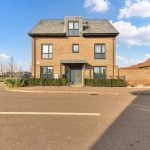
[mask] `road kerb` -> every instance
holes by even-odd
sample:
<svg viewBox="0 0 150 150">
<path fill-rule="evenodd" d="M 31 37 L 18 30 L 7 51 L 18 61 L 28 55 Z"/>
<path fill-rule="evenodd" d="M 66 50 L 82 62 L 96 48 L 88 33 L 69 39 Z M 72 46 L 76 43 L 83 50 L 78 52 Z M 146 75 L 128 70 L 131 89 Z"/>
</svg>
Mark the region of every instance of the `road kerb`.
<svg viewBox="0 0 150 150">
<path fill-rule="evenodd" d="M 84 91 L 40 91 L 26 90 L 21 90 L 11 89 L 13 90 L 8 89 L 7 91 L 14 92 L 28 93 L 41 93 L 54 94 L 98 94 L 98 92 L 94 92 Z"/>
</svg>

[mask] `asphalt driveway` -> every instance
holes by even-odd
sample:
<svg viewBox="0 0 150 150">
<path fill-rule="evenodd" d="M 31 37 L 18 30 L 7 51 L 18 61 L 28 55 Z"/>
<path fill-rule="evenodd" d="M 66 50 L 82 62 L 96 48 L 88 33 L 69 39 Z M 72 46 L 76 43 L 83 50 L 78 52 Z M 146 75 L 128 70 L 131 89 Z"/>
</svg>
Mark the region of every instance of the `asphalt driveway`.
<svg viewBox="0 0 150 150">
<path fill-rule="evenodd" d="M 150 144 L 150 95 L 132 95 L 132 90 L 126 92 L 122 91 L 123 94 L 109 94 L 109 90 L 107 88 L 108 93 L 93 95 L 87 93 L 77 94 L 72 94 L 28 93 L 5 91 L 1 85 L 0 90 L 0 150 L 66 150 L 149 150 Z"/>
</svg>

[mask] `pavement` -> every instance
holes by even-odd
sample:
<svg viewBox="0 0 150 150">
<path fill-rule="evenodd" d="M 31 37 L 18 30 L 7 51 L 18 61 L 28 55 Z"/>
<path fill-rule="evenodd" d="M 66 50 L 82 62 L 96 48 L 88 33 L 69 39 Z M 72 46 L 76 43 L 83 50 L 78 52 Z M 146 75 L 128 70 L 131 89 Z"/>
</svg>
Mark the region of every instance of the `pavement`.
<svg viewBox="0 0 150 150">
<path fill-rule="evenodd" d="M 127 94 L 142 95 L 150 95 L 150 87 L 117 87 L 90 87 L 86 86 L 80 87 L 60 86 L 36 86 L 34 87 L 29 87 L 13 88 L 9 88 L 5 87 L 5 90 L 13 92 L 31 93 L 41 93 L 58 94 L 94 94 L 108 94 L 112 95 L 123 94 Z"/>
<path fill-rule="evenodd" d="M 93 88 L 87 87 L 79 88 L 59 87 L 33 87 L 17 89 L 18 91 L 11 91 L 15 89 L 4 89 L 2 84 L 0 84 L 0 150 L 149 150 L 150 144 L 150 95 L 145 95 L 141 94 L 137 95 L 132 94 L 135 92 L 149 92 L 150 89 L 114 88 Z M 42 91 L 58 91 L 58 93 L 44 93 L 34 92 L 35 91 Z M 59 93 L 61 91 L 75 91 L 76 93 Z M 32 90 L 33 92 L 19 92 L 19 90 L 26 90 L 28 91 Z M 87 92 L 96 92 L 99 94 L 92 94 Z M 83 91 L 86 93 L 77 93 L 78 91 Z"/>
</svg>

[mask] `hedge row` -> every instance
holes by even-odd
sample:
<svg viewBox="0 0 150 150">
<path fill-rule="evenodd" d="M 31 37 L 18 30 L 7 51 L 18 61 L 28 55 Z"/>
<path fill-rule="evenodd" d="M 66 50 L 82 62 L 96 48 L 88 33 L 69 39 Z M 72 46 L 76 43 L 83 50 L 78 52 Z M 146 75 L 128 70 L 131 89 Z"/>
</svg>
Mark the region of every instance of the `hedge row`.
<svg viewBox="0 0 150 150">
<path fill-rule="evenodd" d="M 56 79 L 42 78 L 41 79 L 37 78 L 29 78 L 27 79 L 7 79 L 5 80 L 5 84 L 9 87 L 17 87 L 32 86 L 63 86 L 67 85 L 67 79 L 63 78 Z"/>
<path fill-rule="evenodd" d="M 87 86 L 102 87 L 122 87 L 126 86 L 126 84 L 125 80 L 121 79 L 85 79 L 85 85 Z"/>
<path fill-rule="evenodd" d="M 13 79 L 8 78 L 10 79 L 5 79 L 5 84 L 9 87 L 16 87 L 33 86 L 63 86 L 67 85 L 68 82 L 67 79 L 63 78 L 57 79 L 41 78 L 41 79 L 36 78 L 20 79 L 22 78 L 18 79 L 15 79 L 11 78 Z M 103 87 L 122 87 L 126 86 L 126 84 L 125 80 L 121 79 L 85 79 L 85 84 L 86 86 Z"/>
</svg>

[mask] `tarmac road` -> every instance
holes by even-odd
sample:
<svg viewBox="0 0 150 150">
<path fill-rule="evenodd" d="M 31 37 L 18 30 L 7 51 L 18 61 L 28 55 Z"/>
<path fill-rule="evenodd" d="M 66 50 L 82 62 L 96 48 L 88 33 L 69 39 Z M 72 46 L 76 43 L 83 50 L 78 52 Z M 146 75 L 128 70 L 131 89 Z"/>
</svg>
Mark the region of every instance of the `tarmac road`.
<svg viewBox="0 0 150 150">
<path fill-rule="evenodd" d="M 81 94 L 58 94 L 24 93 L 5 91 L 1 84 L 0 89 L 0 150 L 150 150 L 150 95 L 132 95 L 130 92 L 122 95 L 118 94 L 110 95 L 108 90 L 108 94 L 99 95 Z"/>
</svg>

